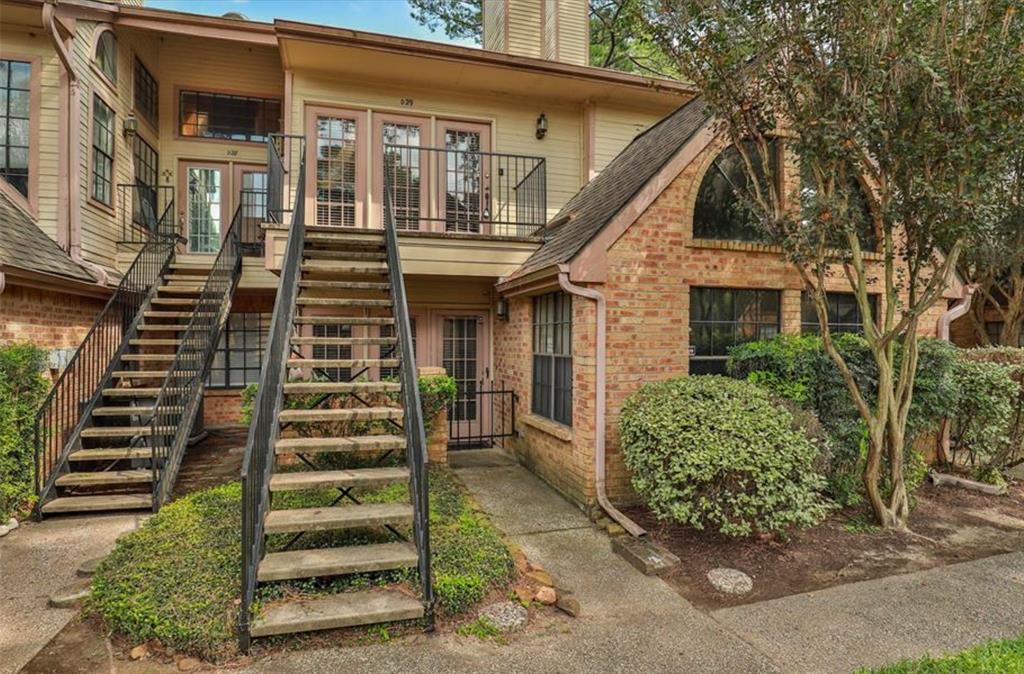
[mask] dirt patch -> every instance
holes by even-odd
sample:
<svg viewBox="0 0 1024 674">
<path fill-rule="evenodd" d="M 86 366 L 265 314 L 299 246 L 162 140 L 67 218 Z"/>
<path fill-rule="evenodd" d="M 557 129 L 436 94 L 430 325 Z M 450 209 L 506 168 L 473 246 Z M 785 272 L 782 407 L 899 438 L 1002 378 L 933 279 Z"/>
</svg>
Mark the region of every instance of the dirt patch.
<svg viewBox="0 0 1024 674">
<path fill-rule="evenodd" d="M 863 510 L 840 511 L 814 529 L 795 532 L 788 540 L 736 539 L 657 521 L 645 507 L 628 508 L 626 513 L 649 531 L 652 537 L 682 559 L 682 565 L 662 576 L 682 595 L 699 607 L 711 609 L 746 604 L 863 580 L 907 573 L 1024 549 L 1024 483 L 1012 484 L 1006 496 L 990 496 L 953 488 L 926 485 L 917 492 L 917 505 L 910 519 L 910 532 L 884 532 L 871 527 Z M 735 596 L 718 593 L 706 578 L 707 571 L 717 567 L 737 568 L 754 578 L 754 590 L 747 595 Z"/>
<path fill-rule="evenodd" d="M 231 428 L 227 429 L 210 430 L 205 438 L 187 449 L 175 483 L 173 497 L 178 498 L 192 492 L 239 480 L 247 438 L 247 428 Z"/>
</svg>

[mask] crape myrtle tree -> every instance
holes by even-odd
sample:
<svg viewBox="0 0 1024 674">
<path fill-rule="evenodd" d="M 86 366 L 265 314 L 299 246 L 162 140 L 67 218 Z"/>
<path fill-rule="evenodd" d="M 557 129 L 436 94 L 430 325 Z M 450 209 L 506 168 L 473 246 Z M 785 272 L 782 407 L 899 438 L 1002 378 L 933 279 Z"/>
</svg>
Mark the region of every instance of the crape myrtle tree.
<svg viewBox="0 0 1024 674">
<path fill-rule="evenodd" d="M 910 506 L 904 480 L 904 453 L 918 357 L 917 333 L 926 312 L 941 300 L 965 249 L 976 241 L 980 223 L 990 221 L 991 196 L 1001 181 L 1010 139 L 1024 104 L 1021 64 L 1023 27 L 1016 0 L 648 0 L 647 15 L 655 40 L 674 58 L 683 76 L 698 86 L 722 130 L 742 154 L 747 182 L 736 188 L 768 238 L 781 245 L 814 301 L 825 349 L 838 368 L 866 428 L 864 492 L 881 527 L 905 529 Z M 861 311 L 865 341 L 877 366 L 877 382 L 860 384 L 837 348 L 828 327 L 825 280 L 834 275 L 847 280 Z M 875 229 L 877 252 L 862 247 L 864 220 Z M 783 175 L 801 174 L 802 180 L 781 181 Z M 881 294 L 876 312 L 869 293 Z"/>
<path fill-rule="evenodd" d="M 973 244 L 965 250 L 960 267 L 962 276 L 974 282 L 977 287 L 970 314 L 970 318 L 974 334 L 980 344 L 1018 346 L 1024 338 L 1024 244 L 1024 133 L 1010 145 L 1016 149 L 1007 159 L 1005 179 L 992 194 L 990 216 Z M 998 324 L 998 330 L 988 331 L 988 325 L 993 322 Z"/>
</svg>

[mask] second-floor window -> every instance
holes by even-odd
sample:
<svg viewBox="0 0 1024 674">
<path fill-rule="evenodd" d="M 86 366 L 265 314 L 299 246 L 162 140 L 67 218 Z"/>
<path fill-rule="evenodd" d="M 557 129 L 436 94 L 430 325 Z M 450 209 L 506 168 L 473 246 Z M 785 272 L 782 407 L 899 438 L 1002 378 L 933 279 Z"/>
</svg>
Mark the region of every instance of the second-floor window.
<svg viewBox="0 0 1024 674">
<path fill-rule="evenodd" d="M 259 97 L 192 91 L 181 91 L 179 97 L 179 130 L 181 136 L 239 141 L 265 142 L 269 134 L 280 132 L 281 105 L 279 100 Z"/>
<path fill-rule="evenodd" d="M 733 346 L 749 342 L 770 339 L 778 334 L 780 327 L 781 292 L 774 290 L 763 290 L 720 288 L 692 288 L 690 292 L 690 374 L 724 374 L 729 350 Z"/>
<path fill-rule="evenodd" d="M 113 169 L 115 148 L 115 134 L 114 130 L 115 120 L 114 111 L 98 96 L 94 95 L 93 104 L 92 159 L 92 181 L 90 195 L 101 203 L 112 206 L 112 199 Z"/>
<path fill-rule="evenodd" d="M 571 296 L 562 292 L 555 292 L 533 298 L 533 372 L 531 409 L 533 413 L 568 426 L 572 426 L 572 309 Z"/>
<path fill-rule="evenodd" d="M 96 44 L 96 50 L 94 60 L 96 66 L 111 83 L 116 83 L 118 75 L 117 54 L 117 39 L 112 30 L 104 30 L 99 37 Z"/>
<path fill-rule="evenodd" d="M 133 94 L 134 108 L 155 130 L 158 125 L 158 86 L 154 77 L 140 60 L 136 57 L 134 71 L 134 90 Z"/>
<path fill-rule="evenodd" d="M 751 188 L 743 157 L 734 144 L 722 151 L 714 161 L 701 182 L 694 211 L 693 236 L 698 239 L 751 241 L 764 241 L 766 236 L 758 225 L 757 218 L 744 196 L 750 194 Z M 747 141 L 744 146 L 756 168 L 760 168 L 756 146 L 752 141 Z M 762 171 L 758 171 L 759 179 L 763 182 L 762 189 L 766 188 L 768 179 Z M 769 148 L 773 156 L 778 154 L 778 147 L 773 142 Z"/>
<path fill-rule="evenodd" d="M 4 59 L 0 63 L 0 176 L 25 197 L 29 195 L 30 106 L 31 63 Z"/>
<path fill-rule="evenodd" d="M 854 293 L 838 293 L 828 292 L 826 296 L 828 323 L 830 333 L 863 333 L 863 316 Z M 801 331 L 805 333 L 820 334 L 820 326 L 813 298 L 805 291 L 801 297 Z M 877 317 L 877 295 L 872 295 L 868 297 L 872 315 Z"/>
<path fill-rule="evenodd" d="M 155 226 L 158 217 L 157 188 L 158 155 L 155 149 L 138 135 L 134 138 L 133 159 L 136 191 L 133 203 L 133 223 L 148 226 Z"/>
</svg>

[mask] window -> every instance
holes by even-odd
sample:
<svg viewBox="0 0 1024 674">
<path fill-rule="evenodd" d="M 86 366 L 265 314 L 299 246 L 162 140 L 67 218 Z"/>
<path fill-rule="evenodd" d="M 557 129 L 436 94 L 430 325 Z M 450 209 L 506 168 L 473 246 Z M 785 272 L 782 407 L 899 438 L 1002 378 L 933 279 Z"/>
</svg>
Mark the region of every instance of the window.
<svg viewBox="0 0 1024 674">
<path fill-rule="evenodd" d="M 136 57 L 134 71 L 134 109 L 151 124 L 154 129 L 158 128 L 158 86 L 156 80 L 140 60 Z"/>
<path fill-rule="evenodd" d="M 99 37 L 97 41 L 94 61 L 97 67 L 111 83 L 117 83 L 117 40 L 112 30 L 104 30 Z"/>
<path fill-rule="evenodd" d="M 357 121 L 353 118 L 318 116 L 316 120 L 316 224 L 330 226 L 355 226 L 359 198 L 359 176 L 357 136 Z"/>
<path fill-rule="evenodd" d="M 352 345 L 314 345 L 312 349 L 314 359 L 332 359 L 347 360 L 353 358 Z M 313 336 L 324 338 L 352 338 L 352 327 L 348 325 L 313 325 Z M 318 377 L 326 376 L 330 381 L 350 381 L 353 377 L 352 368 L 343 368 L 331 367 L 329 368 L 318 368 L 314 375 Z"/>
<path fill-rule="evenodd" d="M 257 313 L 231 313 L 221 335 L 212 363 L 208 379 L 208 385 L 213 388 L 236 388 L 259 382 L 261 365 L 268 337 L 271 318 L 271 314 Z"/>
<path fill-rule="evenodd" d="M 1002 345 L 1001 338 L 1001 333 L 1004 325 L 1004 321 L 986 321 L 984 327 L 989 340 L 989 343 L 993 345 Z M 1018 339 L 1017 347 L 1024 347 L 1024 333 Z"/>
<path fill-rule="evenodd" d="M 280 132 L 280 100 L 248 96 L 188 91 L 181 91 L 179 101 L 179 129 L 182 136 L 240 141 L 265 142 L 269 134 Z"/>
<path fill-rule="evenodd" d="M 855 295 L 851 293 L 827 293 L 826 297 L 829 329 L 831 333 L 855 333 L 859 334 L 863 332 L 863 318 Z M 801 297 L 801 332 L 816 334 L 820 333 L 820 327 L 812 296 L 805 291 Z M 877 317 L 877 296 L 872 294 L 869 298 L 872 315 Z"/>
<path fill-rule="evenodd" d="M 114 130 L 115 118 L 113 110 L 98 96 L 94 95 L 93 108 L 92 159 L 92 175 L 91 196 L 98 201 L 107 205 L 112 205 L 112 190 L 115 134 Z"/>
<path fill-rule="evenodd" d="M 725 365 L 729 349 L 743 343 L 773 338 L 779 333 L 781 292 L 773 290 L 746 290 L 715 288 L 692 288 L 690 296 L 690 374 L 721 374 L 725 372 Z"/>
<path fill-rule="evenodd" d="M 851 178 L 846 191 L 850 198 L 849 209 L 849 218 L 857 229 L 860 246 L 865 251 L 877 251 L 878 242 L 875 224 L 864 189 L 856 178 Z M 813 211 L 817 209 L 828 208 L 828 204 L 819 202 L 817 198 L 817 188 L 809 164 L 803 164 L 801 168 L 801 205 L 805 219 L 809 219 Z M 832 229 L 829 244 L 838 249 L 848 249 L 846 236 L 841 228 Z"/>
<path fill-rule="evenodd" d="M 158 156 L 156 150 L 137 134 L 134 139 L 133 158 L 135 181 L 136 188 L 132 205 L 133 211 L 133 223 L 149 227 L 154 227 L 159 216 L 157 198 L 157 182 Z"/>
<path fill-rule="evenodd" d="M 745 202 L 743 195 L 747 191 L 749 183 L 742 156 L 735 146 L 731 146 L 720 153 L 708 170 L 700 186 L 694 212 L 693 236 L 699 239 L 763 241 L 765 236 L 758 226 L 756 216 Z M 757 159 L 757 150 L 752 140 L 744 143 L 757 169 L 761 168 Z M 767 178 L 759 170 L 762 183 L 767 187 Z M 777 154 L 777 147 L 773 142 L 770 147 L 773 154 Z"/>
<path fill-rule="evenodd" d="M 9 60 L 0 60 L 0 176 L 19 192 L 27 198 L 29 193 L 30 108 L 31 63 Z"/>
<path fill-rule="evenodd" d="M 533 361 L 532 412 L 568 426 L 572 426 L 572 331 L 571 298 L 567 293 L 556 292 L 533 298 Z"/>
</svg>

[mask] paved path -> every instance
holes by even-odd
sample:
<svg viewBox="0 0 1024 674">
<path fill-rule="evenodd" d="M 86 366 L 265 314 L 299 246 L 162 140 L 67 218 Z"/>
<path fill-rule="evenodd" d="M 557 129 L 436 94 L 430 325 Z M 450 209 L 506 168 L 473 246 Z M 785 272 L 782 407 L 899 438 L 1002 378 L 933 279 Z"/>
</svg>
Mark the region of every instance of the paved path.
<svg viewBox="0 0 1024 674">
<path fill-rule="evenodd" d="M 75 616 L 77 611 L 73 609 L 51 609 L 47 604 L 50 594 L 76 580 L 76 571 L 81 562 L 108 553 L 119 534 L 135 528 L 138 515 L 123 515 L 51 518 L 40 523 L 27 523 L 0 540 L 0 674 L 16 673 Z"/>
</svg>

